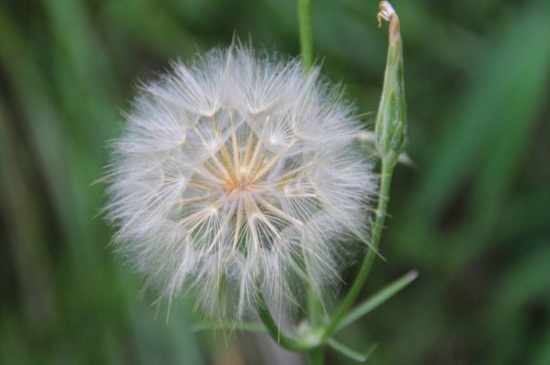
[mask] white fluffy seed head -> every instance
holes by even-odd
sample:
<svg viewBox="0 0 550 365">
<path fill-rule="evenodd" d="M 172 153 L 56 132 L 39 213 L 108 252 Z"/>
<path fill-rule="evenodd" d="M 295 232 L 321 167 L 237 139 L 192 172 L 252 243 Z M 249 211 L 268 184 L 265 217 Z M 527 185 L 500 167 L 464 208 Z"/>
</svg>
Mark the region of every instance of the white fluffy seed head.
<svg viewBox="0 0 550 365">
<path fill-rule="evenodd" d="M 135 100 L 133 109 L 127 117 L 124 134 L 116 143 L 109 171 L 109 188 L 108 219 L 119 228 L 115 240 L 119 249 L 150 282 L 155 282 L 169 298 L 191 291 L 206 314 L 215 317 L 242 318 L 255 308 L 257 290 L 262 290 L 267 301 L 282 308 L 300 305 L 305 286 L 311 286 L 322 301 L 323 289 L 334 283 L 353 251 L 350 242 L 368 241 L 366 213 L 375 185 L 370 163 L 357 144 L 356 137 L 361 130 L 349 106 L 341 102 L 339 91 L 319 81 L 317 68 L 306 75 L 298 61 L 281 62 L 245 47 L 232 47 L 226 50 L 215 50 L 196 60 L 190 67 L 177 62 L 172 72 L 145 87 Z"/>
</svg>

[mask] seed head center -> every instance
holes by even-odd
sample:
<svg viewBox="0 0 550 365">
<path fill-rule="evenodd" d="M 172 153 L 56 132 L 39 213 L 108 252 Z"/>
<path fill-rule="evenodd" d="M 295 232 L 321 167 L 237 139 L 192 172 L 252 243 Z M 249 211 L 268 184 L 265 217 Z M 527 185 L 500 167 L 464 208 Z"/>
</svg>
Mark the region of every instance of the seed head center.
<svg viewBox="0 0 550 365">
<path fill-rule="evenodd" d="M 236 172 L 235 181 L 235 189 L 237 189 L 241 191 L 246 190 L 248 190 L 251 184 L 251 180 L 249 171 L 246 167 L 241 167 L 238 172 L 237 170 Z"/>
<path fill-rule="evenodd" d="M 227 196 L 233 197 L 243 192 L 249 192 L 254 190 L 260 187 L 261 183 L 256 180 L 256 175 L 252 168 L 242 165 L 244 166 L 231 166 L 226 177 L 225 181 L 223 181 L 222 188 L 229 195 Z"/>
<path fill-rule="evenodd" d="M 254 130 L 250 130 L 245 141 L 239 139 L 237 131 L 233 130 L 231 136 L 225 145 L 222 146 L 218 154 L 212 157 L 212 163 L 209 165 L 213 174 L 221 178 L 221 187 L 226 193 L 228 197 L 233 198 L 243 193 L 251 192 L 260 189 L 266 184 L 264 180 L 270 173 L 281 157 L 281 154 L 270 154 L 263 144 L 264 129 L 258 136 Z"/>
</svg>

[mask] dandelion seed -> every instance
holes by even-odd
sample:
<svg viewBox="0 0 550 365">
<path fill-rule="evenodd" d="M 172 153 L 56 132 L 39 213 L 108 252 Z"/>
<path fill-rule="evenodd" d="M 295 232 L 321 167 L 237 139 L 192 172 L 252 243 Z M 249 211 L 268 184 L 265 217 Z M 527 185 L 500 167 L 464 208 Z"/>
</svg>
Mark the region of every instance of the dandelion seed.
<svg viewBox="0 0 550 365">
<path fill-rule="evenodd" d="M 343 103 L 339 91 L 320 81 L 317 68 L 306 75 L 298 61 L 282 62 L 244 47 L 232 47 L 227 50 L 212 51 L 189 66 L 175 63 L 173 72 L 144 87 L 127 117 L 124 134 L 116 143 L 109 171 L 109 188 L 108 219 L 119 228 L 114 240 L 119 248 L 148 282 L 154 282 L 168 298 L 190 292 L 196 296 L 198 305 L 210 316 L 241 318 L 256 307 L 256 290 L 261 290 L 270 302 L 282 308 L 288 308 L 300 303 L 304 286 L 311 286 L 320 298 L 324 289 L 339 280 L 338 275 L 349 261 L 354 241 L 368 241 L 366 211 L 374 193 L 375 183 L 368 158 L 362 152 L 355 138 L 361 129 L 349 106 Z"/>
</svg>

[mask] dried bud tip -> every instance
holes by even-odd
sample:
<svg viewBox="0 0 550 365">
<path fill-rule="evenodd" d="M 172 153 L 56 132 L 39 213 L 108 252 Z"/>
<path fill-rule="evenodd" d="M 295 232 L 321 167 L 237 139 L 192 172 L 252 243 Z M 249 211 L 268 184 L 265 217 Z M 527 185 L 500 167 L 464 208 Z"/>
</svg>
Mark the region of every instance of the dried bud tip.
<svg viewBox="0 0 550 365">
<path fill-rule="evenodd" d="M 380 28 L 382 19 L 388 21 L 390 21 L 391 17 L 397 13 L 395 11 L 391 4 L 387 1 L 381 1 L 379 5 L 380 11 L 377 15 L 377 17 L 379 24 Z"/>
<path fill-rule="evenodd" d="M 414 270 L 410 272 L 407 275 L 408 277 L 411 281 L 416 279 L 417 277 L 418 279 L 419 273 L 417 270 Z"/>
<path fill-rule="evenodd" d="M 382 20 L 389 21 L 390 23 L 390 35 L 395 37 L 399 35 L 400 30 L 399 24 L 399 20 L 396 12 L 392 5 L 387 1 L 382 1 L 379 5 L 380 11 L 377 15 L 378 25 L 380 28 Z"/>
</svg>

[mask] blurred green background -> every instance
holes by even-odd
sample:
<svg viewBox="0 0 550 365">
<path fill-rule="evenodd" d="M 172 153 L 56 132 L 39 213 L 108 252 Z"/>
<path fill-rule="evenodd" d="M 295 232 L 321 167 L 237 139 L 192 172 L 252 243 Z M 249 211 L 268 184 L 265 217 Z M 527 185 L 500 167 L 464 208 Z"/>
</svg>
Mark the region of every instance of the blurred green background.
<svg viewBox="0 0 550 365">
<path fill-rule="evenodd" d="M 108 141 L 120 135 L 121 111 L 126 110 L 139 82 L 152 80 L 169 67 L 169 60 L 189 58 L 198 51 L 230 44 L 234 34 L 265 49 L 295 56 L 299 53 L 295 1 L 289 0 L 5 0 L 0 3 L 0 364 L 263 364 L 276 355 L 262 355 L 262 340 L 251 336 L 226 339 L 223 333 L 192 333 L 192 303 L 186 299 L 173 307 L 167 325 L 165 305 L 156 313 L 154 292 L 137 299 L 142 283 L 107 247 L 112 233 L 98 214 L 105 201 L 103 184 L 91 184 L 99 178 L 108 159 Z M 388 261 L 378 260 L 364 292 L 366 296 L 410 269 L 419 269 L 421 277 L 406 290 L 339 337 L 359 349 L 381 343 L 369 363 L 382 365 L 413 364 L 517 364 L 550 365 L 550 0 L 472 0 L 394 0 L 402 25 L 410 132 L 409 154 L 419 167 L 397 167 L 382 253 Z M 342 82 L 361 113 L 376 110 L 381 88 L 388 31 L 376 27 L 377 0 L 313 0 L 314 49 L 326 75 L 335 82 Z M 352 363 L 333 352 L 328 352 L 328 364 Z M 372 114 L 364 121 L 372 125 Z"/>
</svg>

